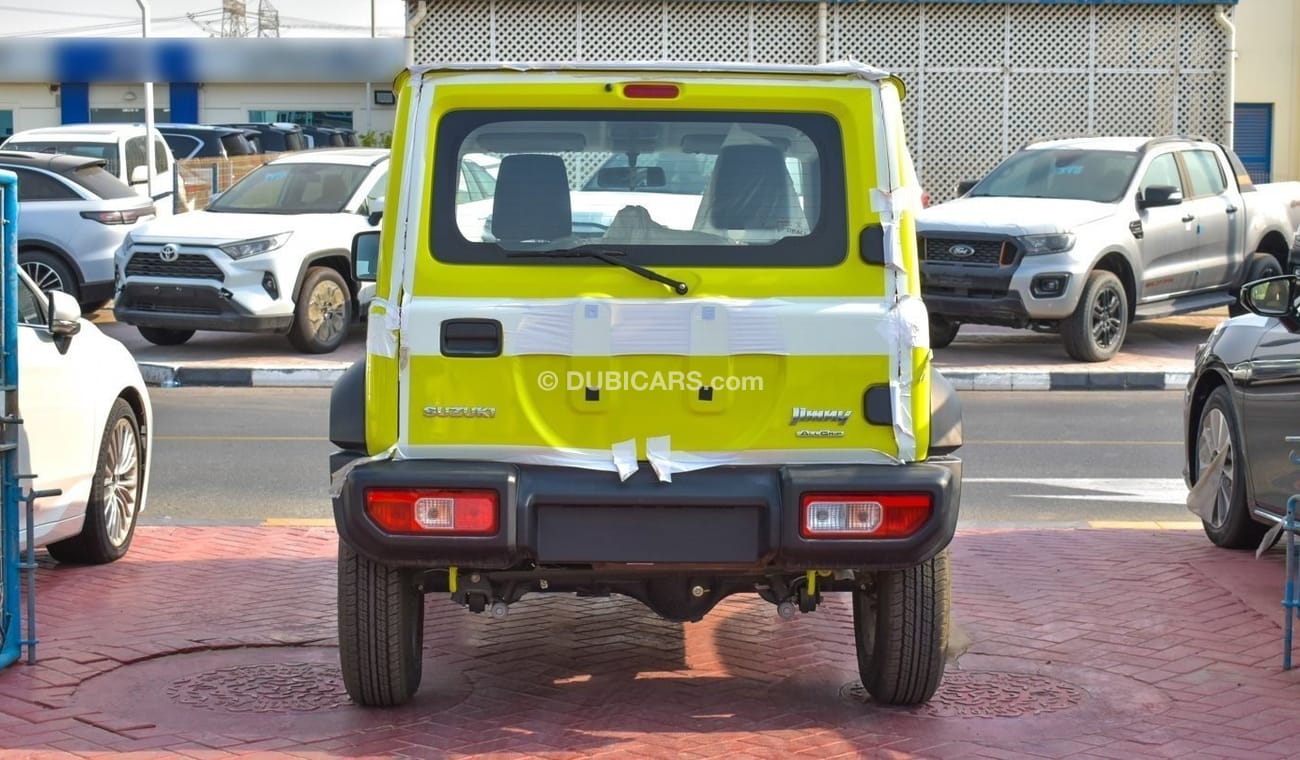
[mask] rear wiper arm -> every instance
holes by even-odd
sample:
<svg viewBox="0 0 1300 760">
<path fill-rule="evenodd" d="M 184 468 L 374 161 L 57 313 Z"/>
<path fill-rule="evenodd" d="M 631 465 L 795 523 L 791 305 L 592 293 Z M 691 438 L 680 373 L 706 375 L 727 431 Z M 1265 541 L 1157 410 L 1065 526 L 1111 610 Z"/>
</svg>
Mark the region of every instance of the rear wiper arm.
<svg viewBox="0 0 1300 760">
<path fill-rule="evenodd" d="M 528 251 L 511 252 L 506 255 L 512 258 L 588 258 L 624 268 L 650 280 L 666 285 L 679 295 L 685 295 L 688 291 L 687 284 L 621 258 L 626 255 L 620 251 L 565 249 L 566 250 Z"/>
</svg>

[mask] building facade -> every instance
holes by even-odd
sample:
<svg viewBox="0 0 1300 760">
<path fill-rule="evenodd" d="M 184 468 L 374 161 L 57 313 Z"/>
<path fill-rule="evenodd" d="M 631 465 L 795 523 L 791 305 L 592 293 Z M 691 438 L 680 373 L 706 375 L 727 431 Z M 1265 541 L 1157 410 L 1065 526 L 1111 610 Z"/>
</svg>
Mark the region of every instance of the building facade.
<svg viewBox="0 0 1300 760">
<path fill-rule="evenodd" d="M 1196 0 L 1025 0 L 1021 1 L 799 0 L 410 0 L 411 15 L 424 18 L 415 32 L 414 49 L 417 64 L 449 60 L 733 60 L 790 63 L 853 59 L 888 70 L 902 77 L 908 89 L 904 104 L 910 143 L 922 182 L 936 201 L 951 197 L 959 180 L 979 176 L 1024 142 L 1041 138 L 1083 135 L 1195 134 L 1226 141 L 1232 131 L 1232 5 Z"/>
</svg>

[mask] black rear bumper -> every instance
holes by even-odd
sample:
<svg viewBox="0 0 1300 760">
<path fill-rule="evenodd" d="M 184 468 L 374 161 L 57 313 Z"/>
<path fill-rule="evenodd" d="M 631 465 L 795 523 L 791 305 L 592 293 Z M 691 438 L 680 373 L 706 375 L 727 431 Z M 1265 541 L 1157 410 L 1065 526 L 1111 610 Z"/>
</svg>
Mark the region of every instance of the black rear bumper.
<svg viewBox="0 0 1300 760">
<path fill-rule="evenodd" d="M 486 570 L 503 570 L 537 565 L 563 567 L 637 563 L 678 568 L 723 567 L 739 572 L 850 569 L 876 570 L 909 567 L 933 557 L 951 541 L 957 524 L 960 497 L 961 461 L 944 457 L 909 465 L 809 465 L 770 467 L 722 467 L 674 475 L 671 483 L 660 482 L 647 464 L 624 483 L 613 473 L 566 468 L 439 460 L 400 460 L 371 462 L 353 468 L 332 505 L 340 538 L 360 553 L 385 564 L 433 569 L 453 566 Z M 497 535 L 484 537 L 390 535 L 379 528 L 364 513 L 364 494 L 368 487 L 405 487 L 495 490 L 502 508 Z M 899 539 L 806 539 L 799 534 L 800 503 L 803 493 L 838 493 L 865 491 L 930 493 L 934 507 L 930 520 L 912 536 Z M 339 451 L 330 462 L 334 471 L 356 456 Z"/>
</svg>

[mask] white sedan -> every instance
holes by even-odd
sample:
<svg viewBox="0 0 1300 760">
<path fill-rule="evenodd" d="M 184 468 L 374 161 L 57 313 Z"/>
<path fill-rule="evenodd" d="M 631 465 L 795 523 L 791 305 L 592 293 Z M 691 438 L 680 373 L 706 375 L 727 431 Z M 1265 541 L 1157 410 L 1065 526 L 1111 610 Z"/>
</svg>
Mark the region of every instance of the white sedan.
<svg viewBox="0 0 1300 760">
<path fill-rule="evenodd" d="M 20 472 L 38 476 L 22 485 L 26 490 L 62 490 L 60 495 L 39 499 L 35 505 L 35 543 L 61 562 L 99 564 L 117 560 L 129 549 L 139 512 L 144 508 L 150 467 L 152 411 L 149 395 L 137 365 L 124 346 L 81 317 L 76 299 L 59 291 L 42 293 L 20 270 L 17 297 L 18 314 L 19 412 L 23 422 L 19 429 Z M 26 543 L 25 509 L 20 509 L 21 540 Z"/>
</svg>

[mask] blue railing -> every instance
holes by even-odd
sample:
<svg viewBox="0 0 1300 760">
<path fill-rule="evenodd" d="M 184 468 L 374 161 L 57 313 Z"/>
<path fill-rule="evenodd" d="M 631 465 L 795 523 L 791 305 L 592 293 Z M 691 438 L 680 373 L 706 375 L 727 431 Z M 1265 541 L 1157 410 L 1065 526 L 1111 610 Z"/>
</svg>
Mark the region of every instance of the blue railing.
<svg viewBox="0 0 1300 760">
<path fill-rule="evenodd" d="M 17 389 L 18 370 L 17 355 L 17 176 L 12 172 L 0 170 L 0 259 L 3 275 L 0 297 L 0 355 L 0 389 L 3 393 L 4 406 L 0 420 L 0 516 L 0 581 L 3 585 L 0 609 L 0 667 L 8 666 L 19 658 L 22 646 L 19 574 L 20 563 L 18 510 L 21 494 L 18 480 Z"/>
</svg>

